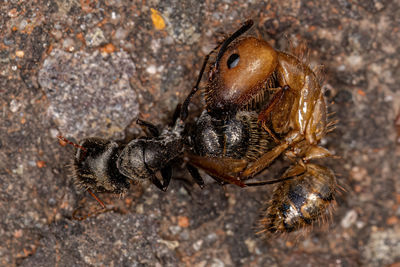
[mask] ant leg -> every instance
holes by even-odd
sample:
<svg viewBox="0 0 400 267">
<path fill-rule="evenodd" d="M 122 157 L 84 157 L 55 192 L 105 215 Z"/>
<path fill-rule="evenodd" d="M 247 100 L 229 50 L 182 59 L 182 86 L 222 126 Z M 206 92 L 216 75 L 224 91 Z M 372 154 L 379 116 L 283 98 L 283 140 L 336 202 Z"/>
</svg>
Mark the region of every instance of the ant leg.
<svg viewBox="0 0 400 267">
<path fill-rule="evenodd" d="M 214 179 L 220 186 L 223 186 L 229 184 L 229 183 L 216 176 L 210 175 L 210 177 Z"/>
<path fill-rule="evenodd" d="M 287 178 L 282 178 L 266 181 L 255 182 L 249 183 L 245 183 L 246 186 L 261 186 L 265 185 L 278 183 L 281 182 L 294 178 L 295 177 L 285 177 Z"/>
<path fill-rule="evenodd" d="M 275 135 L 272 132 L 266 125 L 266 121 L 268 120 L 268 116 L 278 103 L 280 103 L 285 93 L 291 88 L 287 85 L 285 85 L 278 91 L 274 94 L 271 100 L 267 105 L 260 113 L 258 117 L 258 122 L 261 122 L 261 124 L 264 130 L 268 132 L 270 136 L 274 139 L 275 142 L 279 143 L 279 141 Z"/>
<path fill-rule="evenodd" d="M 92 189 L 87 189 L 87 192 L 101 205 L 103 209 L 106 209 L 106 206 L 103 201 L 98 198 L 91 190 Z"/>
<path fill-rule="evenodd" d="M 180 114 L 180 118 L 183 122 L 188 116 L 188 107 L 190 102 L 192 98 L 198 90 L 199 89 L 199 85 L 200 83 L 209 59 L 210 55 L 216 48 L 209 53 L 209 54 L 205 56 L 198 78 L 195 85 L 183 103 L 181 107 Z"/>
<path fill-rule="evenodd" d="M 258 119 L 260 121 L 264 121 L 268 118 L 267 117 L 274 107 L 281 101 L 283 97 L 285 92 L 286 92 L 291 88 L 287 85 L 285 85 L 278 91 L 274 94 L 271 100 L 267 105 L 264 110 L 260 112 Z"/>
<path fill-rule="evenodd" d="M 200 175 L 197 168 L 192 166 L 193 165 L 188 164 L 187 167 L 190 173 L 195 180 L 195 181 L 199 186 L 202 190 L 204 187 L 204 181 L 202 177 Z M 228 183 L 218 177 L 210 174 L 210 178 L 211 176 L 218 184 L 222 186 L 227 184 Z"/>
<path fill-rule="evenodd" d="M 249 178 L 253 177 L 258 173 L 265 169 L 267 167 L 280 155 L 287 149 L 289 145 L 286 143 L 282 143 L 263 155 L 254 162 L 250 167 L 245 169 L 241 174 L 240 177 L 243 178 Z"/>
<path fill-rule="evenodd" d="M 160 182 L 154 174 L 153 174 L 150 179 L 150 180 L 156 187 L 162 191 L 164 191 L 164 193 L 167 189 L 168 185 L 168 183 L 166 187 Z M 168 182 L 169 184 L 169 181 Z"/>
<path fill-rule="evenodd" d="M 169 165 L 167 165 L 167 166 L 161 169 L 161 171 L 160 171 L 163 179 L 162 186 L 166 189 L 162 191 L 165 191 L 167 189 L 169 184 L 171 180 L 172 174 L 172 167 Z"/>
<path fill-rule="evenodd" d="M 78 217 L 77 214 L 78 213 L 80 209 L 79 208 L 75 209 L 72 215 L 72 217 L 74 220 L 78 220 L 80 221 L 85 220 L 89 217 L 103 213 L 107 212 L 108 210 L 106 206 L 103 201 L 98 198 L 92 191 L 91 189 L 86 189 L 89 194 L 101 205 L 101 208 L 97 209 L 96 210 L 85 215 L 81 217 Z"/>
<path fill-rule="evenodd" d="M 157 127 L 151 123 L 140 119 L 138 118 L 136 122 L 139 125 L 144 127 L 150 131 L 151 137 L 158 137 L 160 135 L 159 131 Z"/>
<path fill-rule="evenodd" d="M 83 208 L 78 208 L 76 209 L 75 209 L 72 215 L 72 217 L 74 220 L 81 221 L 85 220 L 90 217 L 93 216 L 101 214 L 112 210 L 105 208 L 101 208 L 87 214 L 81 217 L 80 217 L 76 214 Z"/>
<path fill-rule="evenodd" d="M 189 164 L 186 165 L 188 166 L 186 166 L 189 172 L 195 181 L 199 186 L 202 190 L 204 187 L 204 181 L 199 172 L 198 169 Z"/>
<path fill-rule="evenodd" d="M 241 187 L 245 187 L 245 185 L 239 178 L 239 176 L 230 175 L 230 173 L 237 174 L 244 170 L 248 164 L 246 160 L 240 159 L 226 158 L 208 157 L 204 157 L 190 154 L 186 154 L 187 158 L 189 158 L 190 163 L 196 167 L 200 168 L 207 172 L 213 178 L 218 181 L 222 181 L 230 184 L 234 184 Z"/>
<path fill-rule="evenodd" d="M 255 182 L 251 183 L 246 183 L 246 186 L 261 186 L 269 184 L 273 184 L 281 182 L 292 179 L 306 172 L 306 167 L 301 165 L 296 165 L 288 168 L 285 172 L 280 178 L 272 180 Z"/>
<path fill-rule="evenodd" d="M 170 125 L 169 125 L 170 127 L 174 126 L 176 122 L 180 115 L 182 108 L 182 104 L 178 104 L 176 107 L 174 112 L 173 115 L 172 121 Z"/>
</svg>

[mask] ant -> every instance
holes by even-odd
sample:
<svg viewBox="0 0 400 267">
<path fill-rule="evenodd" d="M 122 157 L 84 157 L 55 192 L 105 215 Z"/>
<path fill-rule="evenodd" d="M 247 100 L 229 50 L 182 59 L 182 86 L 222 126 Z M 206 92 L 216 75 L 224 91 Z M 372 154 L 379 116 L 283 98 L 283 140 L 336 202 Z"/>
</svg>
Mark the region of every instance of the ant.
<svg viewBox="0 0 400 267">
<path fill-rule="evenodd" d="M 273 49 L 266 41 L 252 37 L 239 37 L 252 27 L 254 21 L 248 20 L 205 58 L 197 82 L 183 103 L 174 114 L 173 125 L 164 129 L 161 135 L 155 125 L 138 119 L 137 123 L 149 129 L 150 135 L 145 138 L 138 138 L 125 145 L 112 141 L 96 138 L 88 138 L 75 145 L 77 149 L 73 164 L 73 172 L 77 184 L 85 188 L 93 195 L 92 191 L 124 194 L 129 187 L 129 180 L 138 181 L 148 179 L 161 190 L 166 191 L 171 179 L 171 161 L 183 155 L 188 159 L 187 168 L 200 188 L 204 186 L 204 182 L 196 168 L 202 169 L 221 184 L 234 184 L 241 187 L 266 185 L 278 183 L 265 215 L 261 222 L 264 232 L 280 233 L 294 231 L 323 218 L 325 213 L 334 201 L 334 194 L 337 186 L 334 174 L 330 169 L 309 162 L 309 160 L 331 156 L 329 151 L 317 145 L 327 131 L 326 107 L 321 88 L 313 71 L 296 57 Z M 279 179 L 250 183 L 245 181 L 267 168 L 281 153 L 294 163 Z M 205 89 L 206 108 L 194 124 L 184 123 L 188 116 L 188 107 L 199 86 L 206 68 L 208 73 L 208 79 Z M 161 172 L 162 182 L 156 178 L 155 172 Z"/>
<path fill-rule="evenodd" d="M 192 97 L 198 89 L 210 56 L 206 56 L 194 87 L 182 105 L 178 105 L 173 116 L 173 121 L 172 125 L 167 127 L 160 133 L 157 127 L 149 122 L 137 118 L 137 124 L 148 129 L 148 134 L 146 137 L 134 139 L 127 144 L 118 143 L 114 141 L 93 137 L 83 139 L 77 144 L 69 141 L 64 137 L 59 134 L 58 138 L 63 141 L 73 145 L 76 149 L 75 155 L 72 164 L 72 171 L 75 182 L 78 186 L 87 190 L 99 202 L 102 207 L 105 207 L 104 203 L 96 197 L 93 192 L 105 192 L 123 195 L 130 188 L 130 181 L 137 182 L 145 180 L 149 180 L 158 188 L 163 191 L 166 191 L 171 180 L 172 172 L 170 163 L 176 158 L 182 155 L 184 151 L 186 138 L 185 129 L 185 121 L 189 115 L 188 108 Z M 197 183 L 200 187 L 204 187 L 204 182 L 198 173 L 197 169 L 188 164 L 188 168 Z M 156 176 L 157 172 L 161 172 L 162 182 Z M 241 182 L 238 183 L 243 186 Z"/>
<path fill-rule="evenodd" d="M 327 123 L 327 108 L 318 78 L 312 70 L 296 56 L 273 49 L 266 41 L 251 36 L 239 37 L 252 27 L 253 21 L 248 19 L 243 26 L 229 37 L 205 59 L 214 57 L 208 65 L 208 80 L 204 91 L 206 107 L 197 122 L 193 125 L 186 154 L 190 164 L 202 169 L 215 179 L 222 183 L 229 183 L 244 187 L 278 183 L 261 223 L 262 232 L 280 233 L 298 230 L 317 221 L 325 220 L 326 212 L 331 213 L 337 186 L 335 174 L 329 169 L 308 161 L 332 156 L 328 150 L 317 145 L 335 123 Z M 249 183 L 244 181 L 252 178 L 266 168 L 281 154 L 294 163 L 277 179 Z M 185 102 L 190 100 L 199 88 L 193 88 Z"/>
<path fill-rule="evenodd" d="M 135 139 L 126 144 L 116 142 L 110 140 L 93 137 L 86 138 L 82 140 L 77 144 L 70 141 L 61 135 L 56 136 L 62 141 L 72 145 L 76 148 L 74 157 L 72 161 L 72 176 L 76 185 L 80 188 L 86 189 L 90 195 L 98 201 L 104 211 L 107 211 L 106 206 L 93 192 L 104 192 L 124 195 L 129 188 L 132 181 L 135 184 L 141 181 L 150 180 L 157 188 L 166 192 L 172 176 L 172 169 L 171 164 L 173 160 L 183 154 L 184 150 L 184 141 L 185 121 L 188 116 L 188 106 L 191 101 L 185 101 L 184 105 L 178 105 L 173 116 L 173 123 L 164 129 L 161 133 L 156 126 L 149 122 L 139 119 L 135 123 L 147 129 L 147 136 Z M 199 186 L 203 189 L 204 183 L 196 169 L 189 165 L 188 169 Z M 205 61 L 200 72 L 199 77 L 194 87 L 198 89 L 206 65 Z M 92 215 L 100 213 L 96 211 L 84 217 L 80 218 L 73 216 L 75 219 L 83 220 Z M 155 174 L 161 172 L 162 181 L 159 180 Z"/>
</svg>

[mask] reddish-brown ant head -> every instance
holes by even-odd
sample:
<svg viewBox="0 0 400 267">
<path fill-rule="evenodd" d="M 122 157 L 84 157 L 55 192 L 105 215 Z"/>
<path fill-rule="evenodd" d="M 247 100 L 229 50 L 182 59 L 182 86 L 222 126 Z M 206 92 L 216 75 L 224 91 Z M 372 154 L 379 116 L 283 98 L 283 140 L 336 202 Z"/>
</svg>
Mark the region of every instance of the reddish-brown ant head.
<svg viewBox="0 0 400 267">
<path fill-rule="evenodd" d="M 252 37 L 244 37 L 233 42 L 223 51 L 219 50 L 221 55 L 210 69 L 210 79 L 206 88 L 206 96 L 207 110 L 215 114 L 225 114 L 234 113 L 245 105 L 263 90 L 265 89 L 265 85 L 275 70 L 277 65 L 277 53 L 266 41 Z"/>
</svg>

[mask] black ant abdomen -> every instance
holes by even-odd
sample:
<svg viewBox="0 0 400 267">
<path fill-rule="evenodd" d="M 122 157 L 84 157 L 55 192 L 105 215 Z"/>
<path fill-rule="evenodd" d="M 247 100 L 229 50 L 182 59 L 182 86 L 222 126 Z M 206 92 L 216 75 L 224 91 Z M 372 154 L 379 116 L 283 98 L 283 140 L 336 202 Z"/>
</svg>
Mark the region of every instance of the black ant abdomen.
<svg viewBox="0 0 400 267">
<path fill-rule="evenodd" d="M 261 155 L 273 148 L 276 145 L 270 135 L 259 126 L 257 122 L 258 114 L 253 111 L 240 111 L 232 118 L 226 118 L 222 120 L 211 116 L 206 110 L 201 115 L 194 126 L 190 135 L 191 141 L 190 147 L 193 147 L 195 155 L 210 157 L 224 157 L 237 159 L 241 158 L 245 158 L 251 161 L 256 159 Z"/>
<path fill-rule="evenodd" d="M 119 157 L 120 147 L 116 142 L 98 138 L 86 138 L 81 141 L 76 151 L 72 166 L 73 176 L 77 185 L 88 190 L 92 190 L 96 192 L 110 192 L 118 194 L 123 194 L 128 190 L 130 185 L 128 177 L 125 176 L 119 172 L 116 166 L 116 161 Z"/>
<path fill-rule="evenodd" d="M 172 128 L 167 128 L 160 135 L 157 128 L 150 123 L 138 120 L 138 124 L 150 128 L 151 137 L 135 139 L 125 145 L 120 145 L 116 142 L 95 137 L 83 139 L 79 144 L 74 144 L 63 137 L 59 136 L 60 139 L 74 145 L 76 148 L 74 159 L 72 163 L 72 170 L 75 183 L 80 187 L 92 192 L 106 192 L 118 194 L 123 194 L 129 189 L 130 181 L 137 182 L 145 180 L 149 180 L 161 190 L 166 191 L 172 176 L 170 162 L 183 153 L 183 140 L 182 136 L 184 129 L 183 121 L 179 119 Z M 162 182 L 156 176 L 157 171 L 161 173 Z"/>
<path fill-rule="evenodd" d="M 279 233 L 296 231 L 306 226 L 312 225 L 317 221 L 323 221 L 330 215 L 331 209 L 335 205 L 334 196 L 338 187 L 334 173 L 330 169 L 314 164 L 309 163 L 305 165 L 306 171 L 288 180 L 282 182 L 277 185 L 274 191 L 267 210 L 261 222 L 262 232 Z M 290 168 L 287 172 L 291 172 Z"/>
</svg>

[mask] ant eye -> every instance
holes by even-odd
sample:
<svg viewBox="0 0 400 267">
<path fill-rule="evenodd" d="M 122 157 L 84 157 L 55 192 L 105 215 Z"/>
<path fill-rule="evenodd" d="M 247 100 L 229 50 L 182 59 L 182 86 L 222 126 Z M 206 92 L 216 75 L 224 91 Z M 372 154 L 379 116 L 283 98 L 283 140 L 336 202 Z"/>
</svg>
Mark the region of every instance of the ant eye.
<svg viewBox="0 0 400 267">
<path fill-rule="evenodd" d="M 240 58 L 241 57 L 237 54 L 233 54 L 228 58 L 227 65 L 229 69 L 231 69 L 237 66 L 239 62 Z"/>
</svg>

